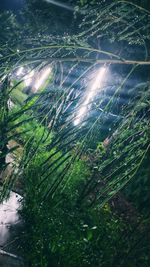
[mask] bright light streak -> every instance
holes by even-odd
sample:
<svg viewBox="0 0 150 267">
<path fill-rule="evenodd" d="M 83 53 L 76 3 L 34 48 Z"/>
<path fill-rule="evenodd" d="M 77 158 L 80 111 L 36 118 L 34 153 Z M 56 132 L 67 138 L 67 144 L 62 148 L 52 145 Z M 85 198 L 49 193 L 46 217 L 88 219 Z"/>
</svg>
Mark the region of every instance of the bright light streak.
<svg viewBox="0 0 150 267">
<path fill-rule="evenodd" d="M 19 76 L 22 74 L 23 74 L 23 72 L 24 68 L 22 67 L 20 67 L 17 71 L 16 75 Z"/>
<path fill-rule="evenodd" d="M 83 119 L 85 112 L 86 114 L 87 108 L 87 107 L 90 102 L 94 97 L 96 93 L 97 89 L 99 89 L 104 78 L 104 76 L 106 73 L 107 68 L 106 67 L 102 67 L 97 73 L 95 81 L 93 81 L 93 84 L 91 88 L 90 87 L 90 92 L 87 92 L 87 96 L 84 102 L 83 103 L 83 107 L 80 108 L 82 109 L 80 109 L 76 119 L 75 118 L 74 125 L 78 125 L 81 121 Z"/>
<path fill-rule="evenodd" d="M 2 76 L 1 80 L 0 78 L 0 83 L 4 81 L 7 75 L 3 75 L 5 76 Z"/>
<path fill-rule="evenodd" d="M 60 1 L 52 0 L 45 0 L 46 2 L 60 7 L 73 11 L 74 11 L 74 8 L 69 5 L 68 5 L 64 3 L 58 2 Z"/>
<path fill-rule="evenodd" d="M 9 98 L 7 102 L 7 104 L 10 111 L 14 106 L 14 103 L 12 102 L 10 98 Z"/>
<path fill-rule="evenodd" d="M 25 76 L 24 81 L 26 86 L 28 86 L 32 83 L 32 79 L 35 73 L 33 69 L 31 72 L 30 70 L 30 73 Z"/>
<path fill-rule="evenodd" d="M 41 76 L 35 81 L 35 85 L 33 86 L 33 90 L 35 93 L 46 80 L 51 72 L 51 68 L 49 67 L 47 68 L 43 71 L 42 72 Z"/>
<path fill-rule="evenodd" d="M 82 117 L 83 119 L 83 116 L 85 113 L 87 109 L 87 107 L 83 106 L 85 107 L 82 107 L 79 111 L 78 117 L 79 118 L 75 119 L 74 124 L 75 126 L 79 124 L 81 119 Z"/>
</svg>

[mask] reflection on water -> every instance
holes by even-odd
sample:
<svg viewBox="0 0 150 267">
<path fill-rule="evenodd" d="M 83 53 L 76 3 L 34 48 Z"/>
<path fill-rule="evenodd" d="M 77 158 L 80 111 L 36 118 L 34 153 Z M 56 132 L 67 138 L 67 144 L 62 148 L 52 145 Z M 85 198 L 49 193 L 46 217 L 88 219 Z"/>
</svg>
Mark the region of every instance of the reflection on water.
<svg viewBox="0 0 150 267">
<path fill-rule="evenodd" d="M 18 212 L 16 211 L 20 208 L 21 204 L 21 199 L 23 198 L 19 195 L 11 191 L 9 199 L 2 202 L 4 203 L 0 204 L 0 246 L 3 246 L 7 241 L 10 235 L 10 231 L 9 230 L 11 225 L 13 225 L 17 223 L 19 219 Z"/>
</svg>

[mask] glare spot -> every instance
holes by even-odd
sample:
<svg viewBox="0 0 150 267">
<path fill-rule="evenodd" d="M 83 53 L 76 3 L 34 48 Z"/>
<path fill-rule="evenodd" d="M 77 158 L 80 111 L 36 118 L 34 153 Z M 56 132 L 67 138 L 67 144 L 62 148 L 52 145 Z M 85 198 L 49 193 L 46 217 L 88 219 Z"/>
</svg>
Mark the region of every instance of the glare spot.
<svg viewBox="0 0 150 267">
<path fill-rule="evenodd" d="M 74 122 L 74 125 L 78 125 L 80 122 L 81 118 L 83 118 L 83 116 L 85 113 L 87 109 L 87 107 L 83 106 L 85 107 L 83 107 L 79 110 L 78 117 Z"/>
<path fill-rule="evenodd" d="M 22 67 L 20 67 L 17 71 L 16 75 L 19 76 L 22 74 L 23 74 L 23 72 L 24 68 Z"/>
<path fill-rule="evenodd" d="M 51 72 L 51 68 L 49 67 L 47 68 L 46 69 L 42 71 L 41 76 L 40 73 L 38 78 L 37 78 L 33 87 L 33 90 L 35 93 L 46 80 Z"/>
<path fill-rule="evenodd" d="M 3 75 L 1 79 L 0 78 L 0 83 L 4 81 L 7 75 Z"/>
<path fill-rule="evenodd" d="M 102 82 L 105 77 L 104 76 L 106 73 L 107 69 L 106 67 L 102 67 L 96 74 L 96 76 L 93 82 L 93 85 L 92 86 L 87 93 L 87 95 L 84 102 L 83 103 L 83 107 L 80 108 L 78 113 L 77 116 L 77 117 L 74 122 L 74 125 L 78 125 L 83 119 L 86 114 L 87 110 L 87 108 L 92 99 L 95 97 L 97 91 L 100 87 Z"/>
<path fill-rule="evenodd" d="M 28 72 L 30 73 L 26 75 L 24 79 L 25 85 L 28 86 L 32 83 L 32 79 L 35 73 L 33 69 L 32 71 Z"/>
</svg>

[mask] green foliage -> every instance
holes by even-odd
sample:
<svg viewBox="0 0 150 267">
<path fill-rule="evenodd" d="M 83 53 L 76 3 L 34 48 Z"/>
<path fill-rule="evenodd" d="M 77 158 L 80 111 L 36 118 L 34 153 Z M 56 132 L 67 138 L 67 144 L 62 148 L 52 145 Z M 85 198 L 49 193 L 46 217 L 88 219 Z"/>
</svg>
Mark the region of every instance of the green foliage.
<svg viewBox="0 0 150 267">
<path fill-rule="evenodd" d="M 120 246 L 122 241 L 120 241 L 122 230 L 121 228 L 123 224 L 117 217 L 112 215 L 108 206 L 105 206 L 102 211 L 97 210 L 87 211 L 82 210 L 73 205 L 76 203 L 72 201 L 72 196 L 73 192 L 68 193 L 68 188 L 59 196 L 61 201 L 57 203 L 57 200 L 49 200 L 43 203 L 39 203 L 38 192 L 35 188 L 38 178 L 39 168 L 38 170 L 38 163 L 36 169 L 34 165 L 32 175 L 27 175 L 28 178 L 26 182 L 26 198 L 23 204 L 23 208 L 21 214 L 25 222 L 25 231 L 22 237 L 23 243 L 22 245 L 23 253 L 28 261 L 30 266 L 36 266 L 45 267 L 50 265 L 53 266 L 93 266 L 93 267 L 98 265 L 105 266 L 113 261 L 113 254 L 115 250 L 114 245 Z M 70 190 L 77 190 L 77 186 L 76 177 L 72 177 Z M 81 175 L 83 166 L 80 168 L 78 164 L 78 173 L 80 169 Z M 107 255 L 109 255 L 109 258 L 106 263 Z M 106 236 L 108 237 L 106 242 Z"/>
<path fill-rule="evenodd" d="M 8 85 L 9 87 L 8 79 L 6 78 L 3 83 L 0 89 L 1 89 L 0 94 L 0 142 L 0 171 L 2 171 L 5 166 L 5 158 L 8 152 L 7 143 L 7 139 L 8 121 L 7 123 L 8 115 L 8 98 L 9 100 L 8 91 Z"/>
<path fill-rule="evenodd" d="M 64 267 L 79 266 L 83 267 L 90 266 L 94 267 L 99 266 L 105 267 L 110 266 L 141 266 L 137 264 L 142 264 L 142 266 L 148 267 L 149 256 L 147 247 L 143 252 L 139 254 L 139 246 L 132 251 L 132 246 L 138 242 L 139 242 L 139 231 L 134 229 L 134 225 L 127 224 L 117 215 L 112 212 L 110 207 L 107 203 L 102 209 L 97 208 L 91 209 L 82 209 L 76 205 L 72 198 L 79 186 L 76 180 L 76 172 L 70 181 L 71 187 L 67 186 L 63 192 L 53 199 L 49 199 L 45 202 L 40 202 L 38 190 L 35 190 L 38 178 L 39 178 L 39 166 L 37 161 L 37 166 L 33 168 L 31 174 L 28 173 L 25 187 L 26 197 L 23 202 L 23 207 L 21 211 L 21 216 L 25 222 L 24 229 L 22 236 L 21 250 L 27 261 L 30 266 L 46 267 L 50 265 L 55 267 L 60 266 Z M 82 175 L 83 171 L 83 164 L 76 164 L 78 175 Z M 140 239 L 143 234 L 141 230 L 141 234 Z M 145 245 L 148 245 L 148 241 Z"/>
<path fill-rule="evenodd" d="M 62 190 L 66 192 L 67 195 L 70 200 L 68 201 L 75 203 L 78 199 L 86 183 L 86 181 L 90 175 L 90 171 L 88 167 L 84 161 L 80 159 L 81 160 L 76 160 L 73 165 L 71 172 L 68 175 L 69 177 L 65 185 L 64 185 Z"/>
<path fill-rule="evenodd" d="M 23 93 L 20 89 L 21 88 L 15 88 L 12 92 L 11 97 L 12 101 L 20 105 L 22 105 L 22 104 L 26 99 L 27 98 L 26 94 Z"/>
<path fill-rule="evenodd" d="M 132 179 L 126 187 L 125 187 L 123 191 L 128 198 L 132 201 L 137 208 L 143 215 L 144 216 L 149 216 L 150 197 L 149 192 L 150 181 L 149 176 L 150 172 L 149 168 L 149 154 L 147 154 L 147 156 L 144 161 L 140 169 L 136 175 L 135 176 L 133 182 Z"/>
<path fill-rule="evenodd" d="M 6 155 L 15 155 L 18 145 L 22 146 L 22 153 L 9 179 L 5 184 L 0 198 L 5 197 L 5 191 L 12 189 L 16 181 L 20 181 L 23 188 L 24 197 L 22 209 L 20 213 L 23 220 L 25 229 L 22 235 L 22 254 L 26 259 L 29 266 L 49 267 L 50 266 L 78 267 L 137 266 L 148 267 L 149 258 L 147 237 L 143 241 L 142 236 L 148 231 L 147 223 L 138 225 L 140 216 L 136 216 L 137 233 L 134 225 L 126 224 L 119 213 L 115 214 L 109 201 L 133 178 L 137 175 L 149 150 L 149 85 L 143 84 L 131 90 L 126 104 L 122 104 L 120 99 L 126 87 L 127 81 L 131 81 L 131 76 L 140 66 L 149 64 L 149 48 L 147 44 L 150 36 L 149 29 L 149 16 L 147 12 L 139 7 L 125 1 L 114 1 L 109 5 L 103 1 L 95 8 L 85 11 L 85 16 L 80 26 L 80 32 L 76 35 L 60 38 L 46 34 L 47 28 L 47 10 L 43 13 L 37 8 L 32 22 L 18 29 L 13 16 L 7 23 L 9 32 L 7 40 L 1 40 L 0 76 L 8 75 L 5 81 L 1 81 L 1 105 L 0 120 L 1 132 L 0 157 L 3 167 L 7 168 Z M 123 72 L 121 82 L 113 84 L 112 78 L 111 94 L 104 95 L 105 85 L 100 91 L 96 100 L 93 100 L 90 106 L 94 115 L 90 117 L 87 111 L 87 118 L 77 126 L 73 123 L 80 110 L 88 85 L 94 83 L 94 75 L 101 64 L 109 65 L 114 64 L 125 66 L 121 68 Z M 53 75 L 44 86 L 43 90 L 27 97 L 22 94 L 22 84 L 10 86 L 11 76 L 19 66 L 27 66 L 39 70 L 43 68 L 50 63 L 53 69 Z M 121 117 L 112 124 L 112 129 L 108 135 L 109 115 Z M 8 101 L 10 96 L 20 104 L 9 110 Z M 12 37 L 11 28 L 16 29 L 16 37 L 19 30 L 19 39 L 11 43 Z M 16 146 L 8 150 L 7 146 L 10 140 L 18 142 Z M 106 125 L 107 130 L 104 134 L 102 130 Z M 36 22 L 35 28 L 30 27 Z M 130 64 L 134 67 L 125 67 Z M 13 21 L 12 28 L 9 23 Z M 40 14 L 40 20 L 36 20 Z"/>
</svg>

